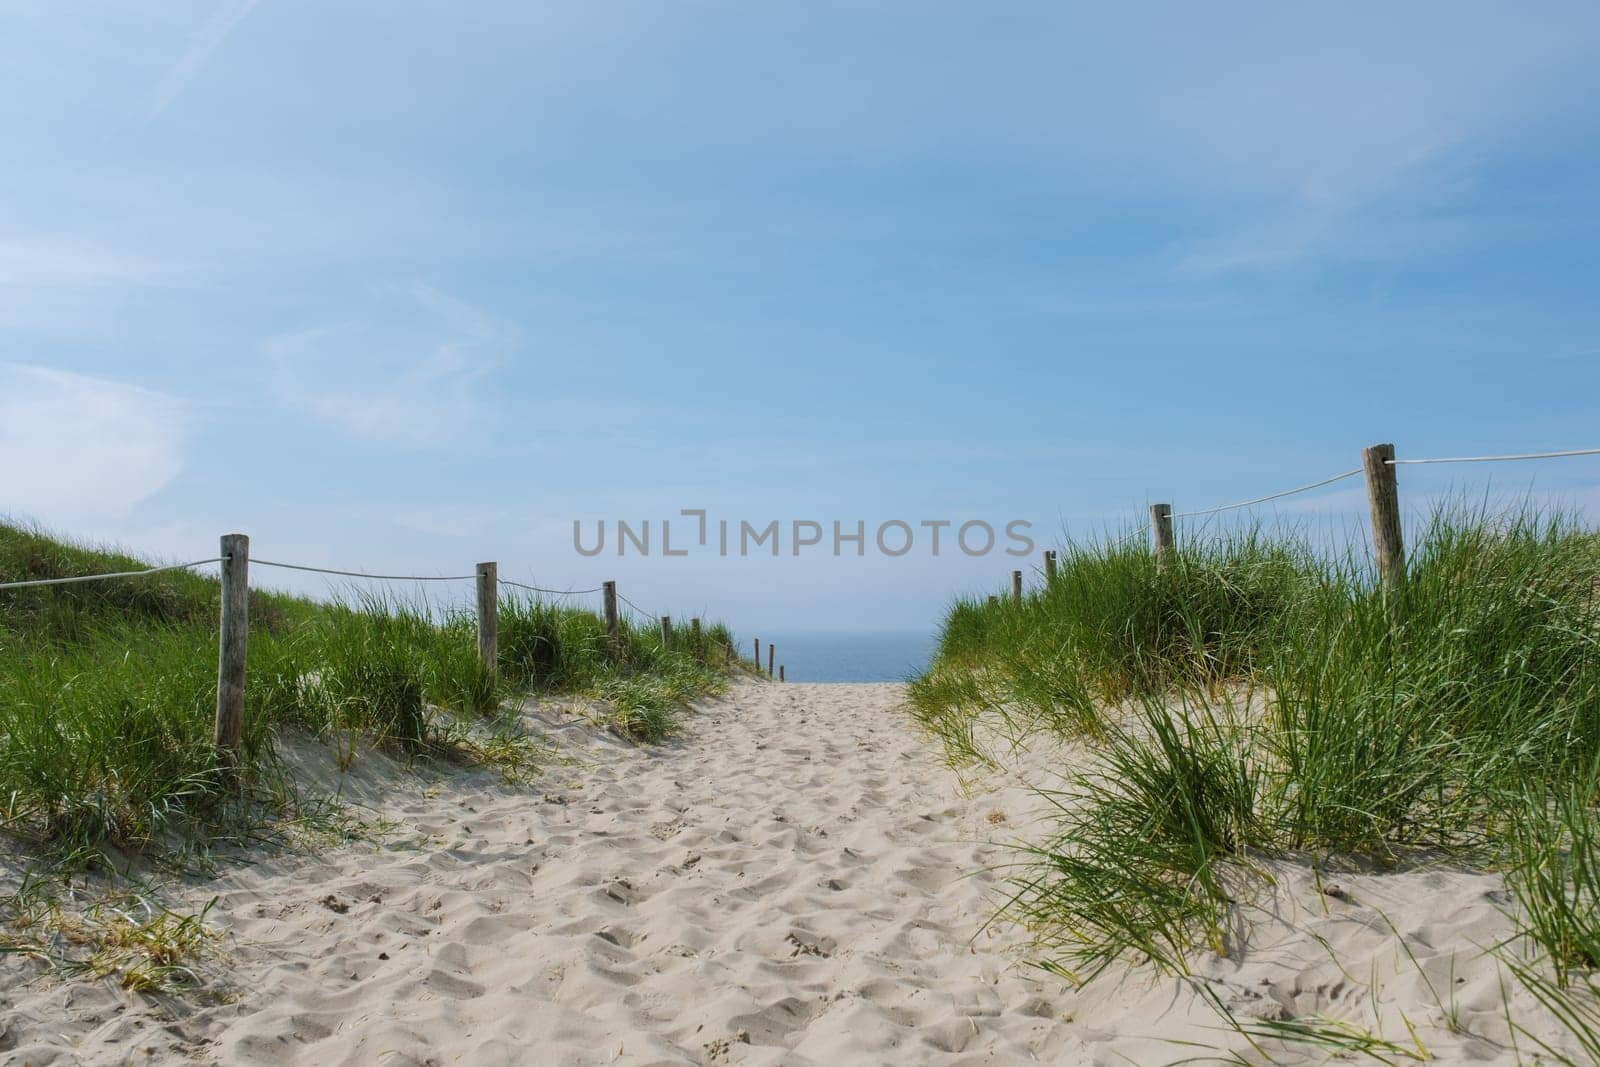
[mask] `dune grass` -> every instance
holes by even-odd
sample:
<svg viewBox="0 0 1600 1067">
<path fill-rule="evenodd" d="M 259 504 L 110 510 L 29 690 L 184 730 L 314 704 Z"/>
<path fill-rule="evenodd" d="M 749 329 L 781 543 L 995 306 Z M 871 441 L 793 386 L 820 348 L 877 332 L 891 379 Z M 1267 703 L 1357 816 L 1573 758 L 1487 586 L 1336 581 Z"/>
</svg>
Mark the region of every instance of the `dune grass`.
<svg viewBox="0 0 1600 1067">
<path fill-rule="evenodd" d="M 659 627 L 621 618 L 618 647 L 610 646 L 602 619 L 592 613 L 535 599 L 514 597 L 500 603 L 499 630 L 501 673 L 516 684 L 536 691 L 576 693 L 601 702 L 609 711 L 609 722 L 625 735 L 643 742 L 663 741 L 676 729 L 680 712 L 694 697 L 722 691 L 729 667 L 727 653 L 734 637 L 721 623 L 695 631 L 684 628 L 674 633 L 672 647 L 664 647 Z"/>
<path fill-rule="evenodd" d="M 591 612 L 514 599 L 502 605 L 498 671 L 479 663 L 473 614 L 371 593 L 330 604 L 253 590 L 241 773 L 231 775 L 211 746 L 216 688 L 218 589 L 217 579 L 182 570 L 143 577 L 0 592 L 0 829 L 63 858 L 92 860 L 104 850 L 244 833 L 294 808 L 294 792 L 274 754 L 274 735 L 289 728 L 329 740 L 348 758 L 359 738 L 409 757 L 433 757 L 496 767 L 513 778 L 537 764 L 539 745 L 506 703 L 523 692 L 570 693 L 601 699 L 618 730 L 641 741 L 666 738 L 686 703 L 723 685 L 729 635 L 723 627 L 708 627 L 693 648 L 689 633 L 666 650 L 654 630 L 626 626 L 618 648 L 609 647 L 602 621 Z M 0 581 L 142 569 L 150 564 L 132 557 L 69 544 L 32 529 L 0 523 Z"/>
<path fill-rule="evenodd" d="M 1317 864 L 1398 864 L 1420 854 L 1503 870 L 1516 901 L 1515 920 L 1559 988 L 1591 982 L 1600 957 L 1600 871 L 1595 860 L 1600 793 L 1600 540 L 1567 517 L 1527 510 L 1502 515 L 1454 507 L 1435 514 L 1411 546 L 1403 587 L 1385 594 L 1363 552 L 1329 555 L 1294 537 L 1251 533 L 1182 540 L 1165 568 L 1137 540 L 1068 546 L 1054 583 L 1016 603 L 963 600 L 951 608 L 933 665 L 910 688 L 910 709 L 958 761 L 995 759 L 1000 747 L 1047 733 L 1088 743 L 1096 765 L 1074 776 L 1059 797 L 1059 833 L 1035 852 L 1012 907 L 1045 936 L 1055 968 L 1082 980 L 1119 958 L 1143 957 L 1178 972 L 1198 947 L 1226 954 L 1228 919 L 1255 873 L 1252 855 L 1310 855 Z"/>
<path fill-rule="evenodd" d="M 1003 736 L 1015 740 L 1041 728 L 1064 734 L 1095 734 L 1104 728 L 1103 708 L 1171 689 L 1205 692 L 1252 673 L 1274 623 L 1298 606 L 1315 578 L 1315 561 L 1299 546 L 1273 544 L 1254 532 L 1236 537 L 1185 546 L 1164 569 L 1141 543 L 1130 538 L 1095 544 L 1069 544 L 1059 555 L 1057 581 L 1014 604 L 1008 596 L 992 604 L 980 598 L 959 600 L 949 612 L 931 669 L 911 684 L 911 707 L 920 720 L 951 745 L 952 756 L 983 758 L 969 736 L 974 717 L 985 712 Z"/>
</svg>

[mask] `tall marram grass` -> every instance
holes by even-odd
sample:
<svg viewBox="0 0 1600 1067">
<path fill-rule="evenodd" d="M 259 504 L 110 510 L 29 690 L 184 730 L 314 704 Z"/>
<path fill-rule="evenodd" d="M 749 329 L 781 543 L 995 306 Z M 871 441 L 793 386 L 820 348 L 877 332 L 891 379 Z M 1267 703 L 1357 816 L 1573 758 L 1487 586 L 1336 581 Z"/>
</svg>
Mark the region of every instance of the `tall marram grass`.
<svg viewBox="0 0 1600 1067">
<path fill-rule="evenodd" d="M 620 648 L 612 649 L 595 614 L 513 599 L 501 608 L 499 670 L 489 672 L 479 661 L 472 613 L 371 594 L 327 604 L 253 590 L 242 767 L 223 764 L 211 744 L 216 688 L 218 588 L 215 578 L 175 570 L 146 577 L 0 592 L 0 829 L 66 853 L 90 857 L 106 846 L 146 845 L 176 834 L 224 834 L 252 823 L 288 801 L 271 742 L 286 727 L 332 740 L 359 734 L 402 755 L 487 760 L 506 768 L 527 766 L 533 741 L 512 712 L 511 699 L 528 690 L 586 694 L 605 701 L 618 728 L 631 737 L 657 741 L 671 732 L 683 704 L 722 685 L 728 632 L 710 627 L 693 648 L 688 634 L 669 651 L 652 630 L 626 626 Z M 66 544 L 35 530 L 0 523 L 0 582 L 142 569 L 140 559 Z"/>
<path fill-rule="evenodd" d="M 103 627 L 66 644 L 28 645 L 0 632 L 0 827 L 45 839 L 72 852 L 105 841 L 137 844 L 151 841 L 176 825 L 221 813 L 231 795 L 211 744 L 211 725 L 215 704 L 215 644 L 195 628 L 162 625 L 148 628 Z M 247 719 L 244 746 L 252 761 L 261 753 L 267 723 Z"/>
<path fill-rule="evenodd" d="M 1293 536 L 1241 535 L 1181 541 L 1165 568 L 1140 544 L 1073 545 L 1061 555 L 1057 581 L 1019 603 L 961 600 L 949 612 L 934 663 L 909 691 L 912 711 L 957 760 L 992 758 L 994 739 L 1016 742 L 1040 731 L 1085 740 L 1097 754 L 1096 766 L 1074 777 L 1061 798 L 1059 832 L 1018 887 L 1015 908 L 1052 940 L 1060 966 L 1082 976 L 1132 952 L 1179 971 L 1197 945 L 1225 952 L 1228 913 L 1253 875 L 1252 854 L 1311 854 L 1319 862 L 1400 863 L 1420 851 L 1505 870 L 1525 935 L 1554 962 L 1558 985 L 1600 967 L 1600 830 L 1600 539 L 1567 517 L 1527 509 L 1504 515 L 1455 507 L 1438 511 L 1413 540 L 1403 587 L 1384 593 L 1364 552 L 1324 553 Z"/>
<path fill-rule="evenodd" d="M 1132 952 L 1172 971 L 1186 971 L 1188 950 L 1197 942 L 1226 953 L 1226 917 L 1237 872 L 1232 866 L 1263 838 L 1261 800 L 1269 782 L 1250 756 L 1251 729 L 1238 708 L 1180 702 L 1169 708 L 1148 697 L 1122 722 L 1107 721 L 1100 736 L 1102 759 L 1093 769 L 1072 778 L 1066 790 L 1054 796 L 1060 813 L 1058 833 L 1033 853 L 1033 874 L 1021 882 L 1013 902 L 1016 914 L 1040 929 L 1057 955 L 1050 967 L 1082 983 L 1116 960 Z"/>
<path fill-rule="evenodd" d="M 1278 628 L 1261 682 L 1274 695 L 1271 739 L 1284 776 L 1295 783 L 1289 816 L 1295 843 L 1378 853 L 1395 844 L 1470 844 L 1485 821 L 1493 823 L 1493 797 L 1524 780 L 1562 781 L 1587 764 L 1600 743 L 1600 541 L 1565 518 L 1523 513 L 1499 517 L 1447 512 L 1435 516 L 1410 554 L 1405 587 L 1392 597 L 1377 591 L 1361 563 L 1346 560 L 1328 568 L 1306 613 Z"/>
<path fill-rule="evenodd" d="M 250 717 L 293 725 L 317 734 L 350 729 L 369 731 L 379 741 L 413 752 L 426 747 L 440 722 L 439 711 L 453 715 L 487 715 L 497 710 L 506 688 L 477 658 L 475 620 L 466 610 L 450 610 L 439 617 L 425 605 L 365 594 L 349 604 L 335 602 L 288 634 L 253 644 L 247 702 Z"/>
<path fill-rule="evenodd" d="M 618 647 L 611 647 L 602 619 L 592 613 L 535 599 L 513 598 L 501 602 L 499 628 L 501 674 L 520 685 L 545 692 L 576 692 L 596 698 L 610 708 L 612 722 L 622 733 L 641 741 L 661 741 L 676 729 L 679 710 L 697 696 L 718 691 L 724 685 L 732 634 L 720 623 L 697 631 L 676 631 L 671 648 L 664 647 L 659 629 L 621 619 Z"/>
<path fill-rule="evenodd" d="M 1316 561 L 1301 546 L 1274 544 L 1255 532 L 1210 542 L 1185 544 L 1164 568 L 1144 546 L 1128 537 L 1103 544 L 1071 544 L 1061 553 L 1056 582 L 1021 601 L 958 600 L 948 615 L 932 668 L 911 684 L 911 705 L 918 718 L 948 742 L 953 757 L 982 756 L 972 733 L 976 717 L 986 712 L 1003 734 L 1015 740 L 1040 727 L 1064 734 L 1098 734 L 1104 727 L 1102 708 L 1168 690 L 1207 692 L 1255 671 L 1277 623 L 1300 607 L 1316 581 Z"/>
</svg>

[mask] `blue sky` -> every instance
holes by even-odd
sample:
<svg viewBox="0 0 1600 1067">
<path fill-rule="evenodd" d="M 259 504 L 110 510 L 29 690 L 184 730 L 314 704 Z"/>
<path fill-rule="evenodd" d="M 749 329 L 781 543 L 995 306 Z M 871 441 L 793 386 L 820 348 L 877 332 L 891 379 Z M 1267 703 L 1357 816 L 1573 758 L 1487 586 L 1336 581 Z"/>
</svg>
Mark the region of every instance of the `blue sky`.
<svg viewBox="0 0 1600 1067">
<path fill-rule="evenodd" d="M 225 3 L 7 4 L 0 24 L 0 511 L 173 559 L 209 555 L 220 531 L 248 531 L 257 556 L 319 564 L 455 574 L 495 558 L 506 575 L 566 586 L 613 576 L 646 609 L 722 615 L 739 627 L 928 626 L 952 593 L 1002 583 L 1013 560 L 964 556 L 584 559 L 572 551 L 572 520 L 664 518 L 691 507 L 736 520 L 1030 519 L 1040 537 L 1130 520 L 1151 499 L 1189 508 L 1261 494 L 1355 466 L 1361 446 L 1386 439 L 1411 456 L 1600 446 L 1600 8 L 1591 5 L 1341 5 L 1324 13 L 1280 5 L 840 4 Z M 1600 458 L 1547 464 L 1402 471 L 1411 504 L 1454 486 L 1540 492 L 1600 512 Z M 1360 515 L 1357 481 L 1289 508 L 1288 514 Z M 261 581 L 316 592 L 321 579 L 261 572 Z"/>
</svg>

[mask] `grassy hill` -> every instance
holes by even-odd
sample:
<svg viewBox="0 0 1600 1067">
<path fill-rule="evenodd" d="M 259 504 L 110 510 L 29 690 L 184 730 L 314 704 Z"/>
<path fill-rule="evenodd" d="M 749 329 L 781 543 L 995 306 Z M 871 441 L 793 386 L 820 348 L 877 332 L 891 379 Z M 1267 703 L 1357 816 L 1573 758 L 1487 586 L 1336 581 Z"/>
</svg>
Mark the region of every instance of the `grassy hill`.
<svg viewBox="0 0 1600 1067">
<path fill-rule="evenodd" d="M 993 760 L 1006 745 L 1043 733 L 1084 741 L 1098 756 L 1095 770 L 1074 776 L 1063 798 L 1056 843 L 1040 851 L 1014 902 L 1022 917 L 1052 934 L 1060 967 L 1082 977 L 1130 953 L 1180 973 L 1190 952 L 1221 944 L 1242 887 L 1263 876 L 1257 859 L 1298 857 L 1326 869 L 1446 862 L 1505 872 L 1522 932 L 1547 953 L 1556 982 L 1596 981 L 1600 949 L 1600 538 L 1567 518 L 1531 513 L 1496 516 L 1449 509 L 1436 515 L 1410 549 L 1404 584 L 1384 592 L 1363 550 L 1333 556 L 1293 537 L 1253 533 L 1182 541 L 1164 567 L 1139 538 L 1067 547 L 1055 581 L 1021 599 L 964 599 L 949 609 L 934 664 L 911 688 L 912 711 L 958 761 Z"/>
<path fill-rule="evenodd" d="M 624 625 L 620 650 L 609 647 L 602 620 L 591 612 L 513 596 L 500 599 L 498 671 L 487 671 L 477 658 L 475 621 L 468 608 L 440 611 L 380 592 L 329 604 L 252 589 L 242 768 L 230 769 L 212 748 L 220 585 L 214 577 L 180 570 L 147 576 L 0 592 L 0 830 L 69 855 L 92 856 L 106 846 L 143 846 L 174 834 L 206 838 L 255 824 L 294 803 L 273 753 L 273 736 L 288 727 L 332 741 L 355 735 L 408 755 L 494 765 L 512 776 L 527 771 L 539 749 L 505 701 L 523 692 L 575 693 L 595 697 L 620 732 L 637 740 L 657 740 L 672 732 L 683 704 L 724 685 L 731 635 L 721 626 L 677 634 L 669 650 L 653 626 Z M 121 553 L 69 543 L 35 529 L 0 522 L 0 583 L 143 569 L 153 564 Z"/>
</svg>

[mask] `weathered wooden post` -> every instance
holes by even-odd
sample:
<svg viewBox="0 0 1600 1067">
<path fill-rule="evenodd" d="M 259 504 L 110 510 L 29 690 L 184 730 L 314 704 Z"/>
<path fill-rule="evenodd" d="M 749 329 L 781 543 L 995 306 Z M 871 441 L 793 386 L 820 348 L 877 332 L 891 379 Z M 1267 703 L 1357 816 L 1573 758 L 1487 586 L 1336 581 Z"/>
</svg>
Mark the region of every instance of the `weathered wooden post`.
<svg viewBox="0 0 1600 1067">
<path fill-rule="evenodd" d="M 481 664 L 493 676 L 497 671 L 497 562 L 479 562 L 476 569 L 476 596 L 478 639 L 478 652 Z"/>
<path fill-rule="evenodd" d="M 670 649 L 672 644 L 673 632 L 672 622 L 670 616 L 665 615 L 660 618 L 661 638 L 663 649 Z"/>
<path fill-rule="evenodd" d="M 1012 573 L 1012 592 L 1013 602 L 1017 604 L 1021 603 L 1023 592 L 1023 572 L 1015 569 Z"/>
<path fill-rule="evenodd" d="M 620 650 L 620 637 L 618 615 L 616 582 L 612 580 L 603 581 L 603 603 L 605 622 L 610 649 L 613 655 L 617 654 Z"/>
<path fill-rule="evenodd" d="M 1166 503 L 1150 504 L 1150 520 L 1154 547 L 1157 558 L 1158 568 L 1164 568 L 1169 561 L 1174 542 L 1171 505 Z"/>
<path fill-rule="evenodd" d="M 221 572 L 221 603 L 219 637 L 219 666 L 214 734 L 214 743 L 219 751 L 231 758 L 236 755 L 242 735 L 248 630 L 248 577 L 249 539 L 246 534 L 226 534 L 220 538 Z"/>
<path fill-rule="evenodd" d="M 753 662 L 758 672 L 760 669 L 761 661 L 761 657 L 760 653 L 761 647 L 760 639 L 754 637 L 754 657 Z"/>
<path fill-rule="evenodd" d="M 702 644 L 702 631 L 700 618 L 696 617 L 692 617 L 690 621 L 690 634 L 692 647 L 698 653 Z"/>
<path fill-rule="evenodd" d="M 1000 599 L 995 595 L 990 595 L 988 598 L 988 605 L 992 607 L 998 605 Z"/>
<path fill-rule="evenodd" d="M 775 645 L 769 641 L 768 648 L 768 656 L 767 673 L 770 680 L 774 675 Z"/>
<path fill-rule="evenodd" d="M 1382 443 L 1363 449 L 1362 458 L 1368 494 L 1375 557 L 1382 588 L 1386 591 L 1396 590 L 1404 581 L 1405 567 L 1396 470 L 1393 461 L 1395 453 L 1393 443 Z"/>
<path fill-rule="evenodd" d="M 1053 550 L 1046 550 L 1044 554 L 1044 565 L 1045 579 L 1047 587 L 1055 581 L 1057 570 L 1057 553 Z"/>
<path fill-rule="evenodd" d="M 779 664 L 778 669 L 778 678 L 779 682 L 785 682 L 785 668 L 783 664 Z"/>
</svg>

